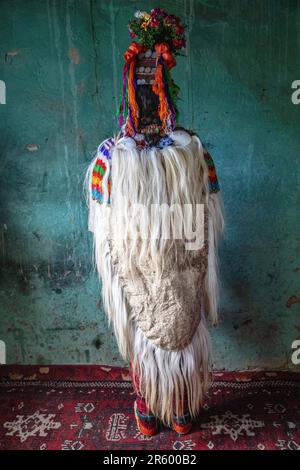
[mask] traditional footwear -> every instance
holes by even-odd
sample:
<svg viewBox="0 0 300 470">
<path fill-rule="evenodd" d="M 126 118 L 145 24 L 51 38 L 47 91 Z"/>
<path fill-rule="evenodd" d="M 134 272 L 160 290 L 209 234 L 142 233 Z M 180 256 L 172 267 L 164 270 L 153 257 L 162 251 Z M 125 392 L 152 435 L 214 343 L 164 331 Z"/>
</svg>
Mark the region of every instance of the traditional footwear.
<svg viewBox="0 0 300 470">
<path fill-rule="evenodd" d="M 138 411 L 136 401 L 134 404 L 134 411 L 137 425 L 140 432 L 144 435 L 150 437 L 156 435 L 158 432 L 158 425 L 156 417 L 152 415 L 145 415 L 141 413 Z"/>
<path fill-rule="evenodd" d="M 190 432 L 193 425 L 192 419 L 189 412 L 184 415 L 179 417 L 174 415 L 173 417 L 172 424 L 173 430 L 177 433 L 181 435 L 182 435 L 186 434 Z"/>
</svg>

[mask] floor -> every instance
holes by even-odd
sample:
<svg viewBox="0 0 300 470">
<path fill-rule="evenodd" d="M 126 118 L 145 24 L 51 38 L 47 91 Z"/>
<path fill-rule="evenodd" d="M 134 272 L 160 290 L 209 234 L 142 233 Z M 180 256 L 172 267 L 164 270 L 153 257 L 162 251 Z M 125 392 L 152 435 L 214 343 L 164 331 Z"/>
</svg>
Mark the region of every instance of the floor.
<svg viewBox="0 0 300 470">
<path fill-rule="evenodd" d="M 170 429 L 162 427 L 158 435 L 147 439 L 139 433 L 133 416 L 133 404 L 134 398 L 129 374 L 127 369 L 102 365 L 92 366 L 87 365 L 33 366 L 21 366 L 0 366 L 0 450 L 23 449 L 47 449 L 78 450 L 99 449 L 108 450 L 117 449 L 178 450 L 255 449 L 300 449 L 300 374 L 285 372 L 214 372 L 214 384 L 191 433 L 180 437 Z"/>
</svg>

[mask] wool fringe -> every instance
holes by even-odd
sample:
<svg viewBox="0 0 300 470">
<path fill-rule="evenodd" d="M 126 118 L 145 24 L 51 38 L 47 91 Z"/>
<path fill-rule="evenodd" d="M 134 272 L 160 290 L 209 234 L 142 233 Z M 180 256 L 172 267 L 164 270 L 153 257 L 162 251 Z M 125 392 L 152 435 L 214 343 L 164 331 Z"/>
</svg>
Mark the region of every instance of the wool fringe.
<svg viewBox="0 0 300 470">
<path fill-rule="evenodd" d="M 205 293 L 204 297 L 206 314 L 212 324 L 217 324 L 219 315 L 219 275 L 218 250 L 218 243 L 221 235 L 224 229 L 223 204 L 221 197 L 219 193 L 213 193 L 209 195 L 208 204 L 208 218 L 209 222 L 208 231 L 208 261 L 207 270 L 205 278 Z"/>
<path fill-rule="evenodd" d="M 100 204 L 92 199 L 91 192 L 91 182 L 92 172 L 97 156 L 92 161 L 87 169 L 85 181 L 86 198 L 89 209 L 89 229 L 94 233 L 93 244 L 93 264 L 102 283 L 102 291 L 104 306 L 109 322 L 113 324 L 116 338 L 121 355 L 126 360 L 131 362 L 133 369 L 139 378 L 141 391 L 151 412 L 166 424 L 170 424 L 174 414 L 181 415 L 183 411 L 183 400 L 186 395 L 189 411 L 194 418 L 201 408 L 204 397 L 210 385 L 210 345 L 209 336 L 205 321 L 206 315 L 213 323 L 217 322 L 219 293 L 218 284 L 218 273 L 217 244 L 224 225 L 221 200 L 219 194 L 209 194 L 206 200 L 209 214 L 208 245 L 209 245 L 207 273 L 205 279 L 205 290 L 204 294 L 205 306 L 202 310 L 200 323 L 190 344 L 185 348 L 179 351 L 169 351 L 161 349 L 148 340 L 143 332 L 137 325 L 129 309 L 125 298 L 121 280 L 112 262 L 110 240 L 110 227 L 111 207 L 105 203 Z M 207 173 L 203 161 L 203 152 L 200 140 L 194 137 L 194 143 L 198 148 L 200 162 L 200 167 L 203 171 L 203 185 L 207 190 Z M 172 150 L 164 152 L 166 166 L 172 158 L 176 158 L 176 154 L 171 155 Z M 103 178 L 106 184 L 109 170 L 109 162 L 107 162 L 107 171 Z M 183 192 L 187 189 L 182 187 Z"/>
<path fill-rule="evenodd" d="M 140 390 L 151 412 L 165 424 L 170 425 L 174 415 L 182 416 L 186 409 L 184 405 L 184 398 L 186 399 L 188 408 L 192 417 L 196 417 L 202 406 L 204 397 L 209 388 L 211 382 L 209 369 L 210 361 L 210 344 L 208 332 L 203 318 L 200 322 L 192 341 L 187 347 L 179 351 L 168 351 L 157 347 L 147 339 L 142 331 L 138 327 L 135 332 L 134 349 L 134 357 L 132 366 L 140 381 Z"/>
<path fill-rule="evenodd" d="M 124 360 L 132 363 L 133 369 L 140 379 L 141 391 L 151 412 L 166 424 L 170 424 L 174 414 L 181 415 L 183 411 L 183 399 L 186 395 L 189 412 L 194 418 L 201 408 L 204 396 L 210 385 L 210 342 L 203 311 L 201 320 L 191 343 L 181 351 L 169 351 L 159 348 L 149 341 L 130 315 L 122 287 L 122 283 L 111 261 L 111 249 L 108 241 L 105 236 L 105 222 L 109 217 L 109 208 L 105 208 L 94 201 L 95 205 L 94 228 L 95 263 L 102 283 L 102 293 L 105 311 L 109 320 L 113 325 L 118 347 Z"/>
</svg>

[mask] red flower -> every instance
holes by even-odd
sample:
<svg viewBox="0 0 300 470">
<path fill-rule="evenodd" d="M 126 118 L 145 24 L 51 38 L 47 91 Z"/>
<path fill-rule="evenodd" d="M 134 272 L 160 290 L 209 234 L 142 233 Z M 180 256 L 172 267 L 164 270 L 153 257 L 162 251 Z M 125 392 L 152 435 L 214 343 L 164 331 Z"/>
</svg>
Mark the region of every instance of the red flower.
<svg viewBox="0 0 300 470">
<path fill-rule="evenodd" d="M 184 31 L 184 27 L 180 24 L 179 23 L 176 27 L 176 31 L 178 35 L 179 33 L 179 35 L 183 33 Z"/>
<path fill-rule="evenodd" d="M 156 19 L 151 19 L 150 25 L 151 27 L 155 27 L 155 28 L 159 26 L 160 25 L 160 21 L 155 18 Z"/>
<path fill-rule="evenodd" d="M 130 33 L 130 37 L 133 38 L 137 37 L 136 36 L 136 34 L 135 33 L 131 31 Z"/>
<path fill-rule="evenodd" d="M 155 8 L 151 10 L 151 16 L 155 18 L 157 18 L 159 16 L 162 18 L 166 17 L 167 15 L 166 11 L 163 9 L 159 8 Z"/>
<path fill-rule="evenodd" d="M 171 16 L 170 14 L 169 16 L 165 17 L 164 20 L 164 24 L 167 26 L 172 26 L 174 23 L 174 21 L 172 17 Z"/>
<path fill-rule="evenodd" d="M 180 48 L 180 47 L 184 47 L 184 40 L 175 38 L 172 41 L 174 46 Z"/>
</svg>

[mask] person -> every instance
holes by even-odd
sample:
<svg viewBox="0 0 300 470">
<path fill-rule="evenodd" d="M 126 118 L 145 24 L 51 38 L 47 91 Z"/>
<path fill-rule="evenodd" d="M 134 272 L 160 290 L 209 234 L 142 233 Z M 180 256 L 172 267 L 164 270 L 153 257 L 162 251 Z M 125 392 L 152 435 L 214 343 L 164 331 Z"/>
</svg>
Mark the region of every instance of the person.
<svg viewBox="0 0 300 470">
<path fill-rule="evenodd" d="M 172 79 L 170 71 L 176 64 L 175 57 L 185 45 L 185 32 L 179 18 L 157 7 L 149 13 L 138 11 L 128 25 L 133 39 L 124 55 L 122 97 L 119 114 L 120 130 L 113 138 L 108 138 L 100 144 L 96 155 L 90 163 L 85 176 L 89 210 L 88 225 L 94 236 L 94 262 L 102 284 L 102 292 L 105 310 L 113 326 L 120 353 L 129 364 L 136 396 L 134 411 L 139 431 L 148 436 L 155 435 L 159 429 L 159 422 L 172 427 L 178 434 L 186 434 L 191 430 L 193 421 L 201 409 L 211 382 L 210 361 L 211 354 L 207 320 L 217 323 L 219 297 L 217 251 L 218 241 L 224 225 L 218 180 L 213 160 L 197 135 L 178 125 L 177 103 L 179 88 Z"/>
</svg>

